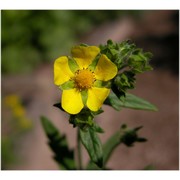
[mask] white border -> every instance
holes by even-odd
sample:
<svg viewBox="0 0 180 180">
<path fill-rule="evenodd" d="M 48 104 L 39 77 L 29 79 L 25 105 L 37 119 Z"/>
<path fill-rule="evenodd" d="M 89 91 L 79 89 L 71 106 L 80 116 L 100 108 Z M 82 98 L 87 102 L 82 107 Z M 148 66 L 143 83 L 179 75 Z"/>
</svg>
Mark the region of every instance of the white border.
<svg viewBox="0 0 180 180">
<path fill-rule="evenodd" d="M 180 9 L 180 4 L 179 0 L 135 0 L 122 0 L 124 1 L 118 0 L 72 0 L 30 0 L 32 1 L 25 0 L 1 0 L 0 8 L 3 9 L 131 9 Z M 15 179 L 22 180 L 27 179 L 25 180 L 40 179 L 44 180 L 55 179 L 67 179 L 65 180 L 71 179 L 75 180 L 86 179 L 86 180 L 93 179 L 103 179 L 101 180 L 111 179 L 115 180 L 124 179 L 128 180 L 129 179 L 147 180 L 158 179 L 163 178 L 163 180 L 167 180 L 171 179 L 175 180 L 180 178 L 180 174 L 179 171 L 80 171 L 21 171 L 1 171 L 0 176 L 2 180 L 6 179 L 7 180 Z"/>
<path fill-rule="evenodd" d="M 137 180 L 135 179 L 142 180 L 147 180 L 158 179 L 163 178 L 163 180 L 171 180 L 169 179 L 175 180 L 179 179 L 179 172 L 177 171 L 60 171 L 62 172 L 54 171 L 7 171 L 1 173 L 1 179 L 13 179 L 24 180 L 24 179 L 28 180 L 32 180 L 32 178 L 45 180 L 56 179 L 77 180 L 93 180 L 91 179 L 97 180 L 95 179 L 106 180 L 112 179 L 115 180 L 126 179 Z"/>
<path fill-rule="evenodd" d="M 179 9 L 180 5 L 179 0 L 1 0 L 1 1 L 0 5 L 1 9 Z"/>
</svg>

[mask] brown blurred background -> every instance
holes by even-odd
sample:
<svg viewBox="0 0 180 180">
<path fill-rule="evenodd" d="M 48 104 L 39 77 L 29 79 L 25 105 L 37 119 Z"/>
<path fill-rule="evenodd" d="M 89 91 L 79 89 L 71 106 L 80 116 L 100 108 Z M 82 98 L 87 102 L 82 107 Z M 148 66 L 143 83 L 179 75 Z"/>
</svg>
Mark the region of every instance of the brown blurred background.
<svg viewBox="0 0 180 180">
<path fill-rule="evenodd" d="M 128 91 L 149 101 L 157 106 L 159 110 L 158 112 L 141 111 L 128 109 L 124 109 L 118 112 L 108 106 L 103 106 L 105 112 L 98 116 L 96 120 L 106 132 L 99 137 L 105 142 L 124 123 L 131 127 L 144 126 L 139 134 L 149 140 L 145 143 L 136 143 L 134 147 L 129 148 L 121 144 L 114 152 L 108 163 L 108 168 L 119 170 L 142 170 L 146 165 L 151 165 L 157 170 L 175 170 L 179 169 L 179 98 L 179 34 L 179 11 L 173 10 L 157 10 L 149 11 L 99 10 L 78 11 L 52 10 L 3 10 L 1 14 L 2 19 L 2 62 L 1 66 L 2 70 L 2 118 L 1 122 L 2 126 L 1 146 L 2 150 L 1 167 L 8 170 L 58 170 L 58 165 L 52 159 L 53 155 L 48 146 L 47 141 L 40 122 L 40 116 L 43 115 L 48 117 L 59 128 L 61 132 L 66 134 L 71 148 L 76 148 L 76 130 L 68 122 L 68 116 L 64 113 L 52 106 L 52 105 L 60 100 L 60 92 L 57 87 L 53 84 L 53 61 L 59 56 L 64 55 L 68 55 L 72 46 L 76 44 L 83 43 L 94 45 L 104 44 L 109 39 L 119 42 L 130 38 L 137 46 L 153 53 L 153 58 L 151 63 L 154 68 L 153 71 L 142 74 L 137 77 L 136 89 Z M 83 149 L 83 159 L 84 165 L 88 160 L 87 153 Z"/>
</svg>

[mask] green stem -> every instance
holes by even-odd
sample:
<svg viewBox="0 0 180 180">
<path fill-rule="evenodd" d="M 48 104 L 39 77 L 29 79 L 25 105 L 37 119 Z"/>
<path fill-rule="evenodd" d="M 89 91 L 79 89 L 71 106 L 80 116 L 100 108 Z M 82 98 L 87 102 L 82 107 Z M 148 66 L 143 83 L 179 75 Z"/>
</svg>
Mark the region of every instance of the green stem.
<svg viewBox="0 0 180 180">
<path fill-rule="evenodd" d="M 80 128 L 78 128 L 78 134 L 77 138 L 78 148 L 78 160 L 79 170 L 82 170 L 82 164 L 81 151 L 81 147 L 80 134 Z"/>
</svg>

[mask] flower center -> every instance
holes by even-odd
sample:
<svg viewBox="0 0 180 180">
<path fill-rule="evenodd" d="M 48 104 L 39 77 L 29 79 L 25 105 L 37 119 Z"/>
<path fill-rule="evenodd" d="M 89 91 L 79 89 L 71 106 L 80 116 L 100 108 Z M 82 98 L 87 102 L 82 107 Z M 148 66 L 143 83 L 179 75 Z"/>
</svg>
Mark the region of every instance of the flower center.
<svg viewBox="0 0 180 180">
<path fill-rule="evenodd" d="M 96 79 L 95 78 L 94 72 L 93 72 L 88 69 L 83 69 L 76 71 L 74 79 L 75 83 L 75 87 L 79 89 L 80 91 L 83 90 L 91 88 Z"/>
</svg>

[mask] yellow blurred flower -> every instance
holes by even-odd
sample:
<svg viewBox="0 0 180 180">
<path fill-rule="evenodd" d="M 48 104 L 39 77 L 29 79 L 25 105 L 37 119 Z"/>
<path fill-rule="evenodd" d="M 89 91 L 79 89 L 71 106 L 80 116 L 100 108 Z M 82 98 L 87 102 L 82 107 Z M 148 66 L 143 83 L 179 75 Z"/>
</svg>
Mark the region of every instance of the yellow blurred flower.
<svg viewBox="0 0 180 180">
<path fill-rule="evenodd" d="M 82 110 L 84 106 L 87 106 L 90 110 L 95 111 L 99 110 L 102 105 L 104 101 L 110 93 L 110 88 L 102 86 L 103 82 L 106 82 L 114 78 L 118 71 L 116 65 L 108 59 L 106 55 L 100 53 L 100 49 L 95 46 L 86 46 L 88 47 L 80 46 L 74 46 L 71 51 L 72 57 L 63 56 L 56 59 L 54 65 L 54 83 L 58 86 L 63 90 L 62 95 L 61 104 L 62 102 L 62 108 L 66 111 L 71 114 L 77 114 Z"/>
<path fill-rule="evenodd" d="M 13 113 L 15 117 L 20 117 L 25 116 L 25 111 L 24 107 L 19 104 L 14 108 L 13 109 Z"/>
<path fill-rule="evenodd" d="M 20 97 L 14 94 L 10 94 L 12 95 L 9 95 L 5 97 L 4 98 L 4 103 L 7 107 L 11 109 L 13 117 L 15 118 L 18 126 L 22 129 L 28 129 L 32 127 L 32 123 L 31 120 L 29 120 L 26 116 L 26 110 L 23 106 L 21 102 L 21 101 Z"/>
<path fill-rule="evenodd" d="M 4 97 L 4 104 L 7 106 L 12 108 L 17 106 L 19 103 L 19 97 L 17 95 L 13 94 L 11 95 L 7 95 L 9 96 Z"/>
</svg>

